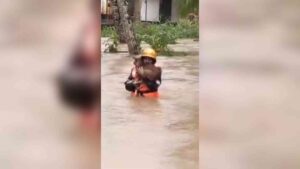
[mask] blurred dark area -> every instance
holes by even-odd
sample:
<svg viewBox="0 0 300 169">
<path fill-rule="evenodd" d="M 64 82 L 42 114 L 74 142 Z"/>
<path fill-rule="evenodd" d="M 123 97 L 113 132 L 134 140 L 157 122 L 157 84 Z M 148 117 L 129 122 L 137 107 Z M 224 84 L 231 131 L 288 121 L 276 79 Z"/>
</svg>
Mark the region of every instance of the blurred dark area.
<svg viewBox="0 0 300 169">
<path fill-rule="evenodd" d="M 34 0 L 23 1 L 19 0 L 9 1 L 5 0 L 0 2 L 0 51 L 1 55 L 0 60 L 0 82 L 1 102 L 0 106 L 1 118 L 0 126 L 1 130 L 0 143 L 0 168 L 11 169 L 36 169 L 47 168 L 52 169 L 56 168 L 69 169 L 92 169 L 100 168 L 100 135 L 99 120 L 100 98 L 94 99 L 93 110 L 88 110 L 92 116 L 83 116 L 80 110 L 65 105 L 59 98 L 57 82 L 57 76 L 67 68 L 71 61 L 79 58 L 81 65 L 97 55 L 99 56 L 86 67 L 85 71 L 99 72 L 100 54 L 100 46 L 96 42 L 100 30 L 97 13 L 98 7 L 87 0 L 72 1 L 68 0 L 46 0 L 42 1 Z M 74 57 L 76 52 L 82 52 L 81 57 Z M 99 85 L 100 77 L 97 82 Z"/>
</svg>

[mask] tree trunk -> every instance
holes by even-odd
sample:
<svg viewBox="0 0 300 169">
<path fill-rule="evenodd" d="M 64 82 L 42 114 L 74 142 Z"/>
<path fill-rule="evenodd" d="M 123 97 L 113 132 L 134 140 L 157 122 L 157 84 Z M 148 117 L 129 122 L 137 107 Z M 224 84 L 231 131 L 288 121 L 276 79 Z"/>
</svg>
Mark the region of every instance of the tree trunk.
<svg viewBox="0 0 300 169">
<path fill-rule="evenodd" d="M 138 22 L 141 21 L 141 14 L 142 0 L 134 0 L 134 18 L 133 16 L 134 22 Z"/>
<path fill-rule="evenodd" d="M 124 33 L 127 45 L 128 45 L 128 49 L 130 54 L 134 55 L 139 54 L 140 50 L 140 45 L 137 41 L 134 31 L 133 26 L 133 24 L 129 15 L 128 14 L 127 5 L 128 5 L 126 0 L 114 0 L 118 2 L 117 3 L 119 14 L 120 17 L 119 18 L 120 24 Z"/>
<path fill-rule="evenodd" d="M 119 38 L 119 42 L 122 43 L 126 43 L 126 36 L 124 31 L 121 30 L 123 30 L 120 20 L 120 15 L 119 11 L 118 4 L 117 0 L 113 0 L 111 1 L 112 3 L 112 14 L 115 28 L 117 32 Z"/>
</svg>

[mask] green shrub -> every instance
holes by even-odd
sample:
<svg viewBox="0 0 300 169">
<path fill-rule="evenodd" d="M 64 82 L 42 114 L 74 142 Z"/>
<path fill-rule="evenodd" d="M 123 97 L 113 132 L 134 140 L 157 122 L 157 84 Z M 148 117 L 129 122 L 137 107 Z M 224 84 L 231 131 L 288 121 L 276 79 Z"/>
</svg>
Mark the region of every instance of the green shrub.
<svg viewBox="0 0 300 169">
<path fill-rule="evenodd" d="M 102 31 L 102 37 L 108 37 L 107 41 L 105 43 L 105 51 L 108 52 L 113 52 L 111 53 L 117 52 L 117 50 L 119 43 L 119 37 L 114 27 L 108 27 L 106 28 L 100 31 Z M 103 31 L 104 33 L 106 36 L 103 35 Z"/>
<path fill-rule="evenodd" d="M 179 20 L 175 28 L 177 33 L 177 37 L 180 38 L 199 38 L 199 22 L 192 22 L 186 19 L 181 19 L 183 20 Z"/>
<path fill-rule="evenodd" d="M 152 48 L 158 52 L 165 53 L 170 53 L 168 48 L 168 44 L 175 44 L 177 39 L 184 38 L 197 38 L 198 40 L 199 34 L 199 27 L 198 22 L 192 22 L 186 19 L 182 19 L 175 23 L 164 23 L 160 24 L 152 23 L 135 23 L 134 28 L 137 38 L 139 42 L 143 41 L 149 44 Z M 115 29 L 112 27 L 104 27 L 102 30 L 102 37 L 109 37 L 113 42 L 109 48 L 113 48 L 109 52 L 115 51 L 113 50 L 117 48 L 118 42 L 118 36 Z"/>
<path fill-rule="evenodd" d="M 143 41 L 147 43 L 158 52 L 161 52 L 168 53 L 169 50 L 167 46 L 169 44 L 175 44 L 177 39 L 182 38 L 198 38 L 199 36 L 199 26 L 197 21 L 197 23 L 189 21 L 190 20 L 182 19 L 184 20 L 179 20 L 178 23 L 165 23 L 161 24 L 141 23 L 135 24 L 135 29 L 137 37 L 139 41 Z"/>
<path fill-rule="evenodd" d="M 137 38 L 139 41 L 143 41 L 149 44 L 152 48 L 158 52 L 164 51 L 168 50 L 167 45 L 176 43 L 176 38 L 177 40 L 176 34 L 174 34 L 174 25 L 173 25 L 169 23 L 159 24 L 140 23 L 135 25 L 135 29 L 137 37 Z"/>
<path fill-rule="evenodd" d="M 101 37 L 111 37 L 115 35 L 113 35 L 115 32 L 115 28 L 110 26 L 104 26 L 106 27 L 102 27 L 101 32 Z"/>
</svg>

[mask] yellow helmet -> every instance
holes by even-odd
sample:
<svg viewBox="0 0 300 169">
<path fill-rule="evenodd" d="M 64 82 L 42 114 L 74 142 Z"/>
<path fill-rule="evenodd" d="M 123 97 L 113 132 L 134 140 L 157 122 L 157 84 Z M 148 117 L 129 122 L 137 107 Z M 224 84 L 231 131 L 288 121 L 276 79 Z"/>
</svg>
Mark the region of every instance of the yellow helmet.
<svg viewBox="0 0 300 169">
<path fill-rule="evenodd" d="M 145 48 L 147 49 L 144 49 L 141 56 L 144 57 L 148 57 L 156 60 L 157 54 L 154 49 L 150 48 Z"/>
</svg>

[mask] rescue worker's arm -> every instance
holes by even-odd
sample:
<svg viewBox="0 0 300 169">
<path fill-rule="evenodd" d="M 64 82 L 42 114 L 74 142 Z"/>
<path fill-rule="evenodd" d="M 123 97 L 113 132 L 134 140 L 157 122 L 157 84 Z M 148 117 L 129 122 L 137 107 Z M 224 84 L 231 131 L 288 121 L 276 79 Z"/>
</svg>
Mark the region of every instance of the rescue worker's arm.
<svg viewBox="0 0 300 169">
<path fill-rule="evenodd" d="M 126 90 L 129 91 L 134 92 L 136 89 L 136 84 L 135 86 L 133 79 L 134 81 L 134 78 L 132 74 L 133 69 L 132 69 L 128 78 L 124 83 L 125 87 Z"/>
<path fill-rule="evenodd" d="M 133 68 L 132 67 L 130 74 L 128 78 L 128 80 L 133 80 L 134 79 L 132 75 Z"/>
</svg>

